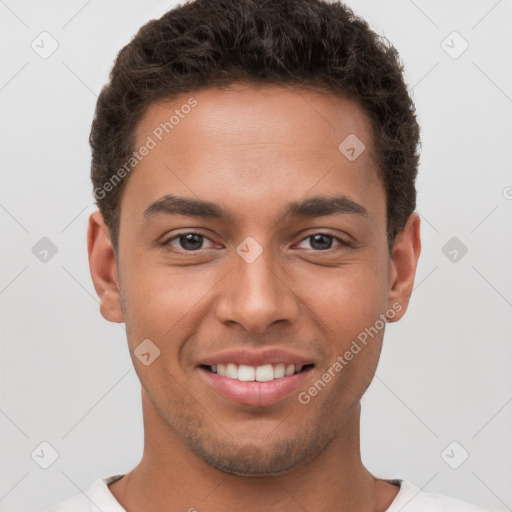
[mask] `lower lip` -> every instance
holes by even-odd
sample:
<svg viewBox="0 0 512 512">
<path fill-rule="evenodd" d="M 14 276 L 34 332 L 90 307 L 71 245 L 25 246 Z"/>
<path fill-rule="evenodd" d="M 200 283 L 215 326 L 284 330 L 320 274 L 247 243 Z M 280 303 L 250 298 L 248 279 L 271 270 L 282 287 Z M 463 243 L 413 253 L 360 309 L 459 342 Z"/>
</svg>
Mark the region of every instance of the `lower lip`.
<svg viewBox="0 0 512 512">
<path fill-rule="evenodd" d="M 212 372 L 199 366 L 198 370 L 207 383 L 227 399 L 240 404 L 255 406 L 261 406 L 273 404 L 285 398 L 298 389 L 307 377 L 312 366 L 298 373 L 285 377 L 272 380 L 273 381 L 261 382 L 255 381 L 245 382 L 234 379 L 228 378 Z"/>
</svg>

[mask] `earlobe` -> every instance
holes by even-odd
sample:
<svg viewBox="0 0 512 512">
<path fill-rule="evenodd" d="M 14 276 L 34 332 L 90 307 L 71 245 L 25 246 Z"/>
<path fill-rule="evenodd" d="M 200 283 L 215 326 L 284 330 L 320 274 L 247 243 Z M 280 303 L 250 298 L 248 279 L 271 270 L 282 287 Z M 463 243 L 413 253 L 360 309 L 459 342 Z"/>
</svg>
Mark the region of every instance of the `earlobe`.
<svg viewBox="0 0 512 512">
<path fill-rule="evenodd" d="M 403 230 L 397 235 L 393 249 L 390 265 L 390 275 L 389 286 L 388 307 L 399 312 L 388 321 L 394 322 L 402 318 L 407 309 L 413 288 L 416 270 L 419 257 L 421 250 L 420 227 L 420 218 L 418 214 L 414 213 L 410 215 Z"/>
<path fill-rule="evenodd" d="M 100 312 L 107 321 L 120 323 L 124 321 L 121 305 L 117 265 L 116 264 L 114 250 L 110 238 L 109 231 L 100 212 L 96 211 L 91 214 L 89 218 L 87 240 L 89 262 L 89 266 L 94 286 L 100 302 Z"/>
</svg>

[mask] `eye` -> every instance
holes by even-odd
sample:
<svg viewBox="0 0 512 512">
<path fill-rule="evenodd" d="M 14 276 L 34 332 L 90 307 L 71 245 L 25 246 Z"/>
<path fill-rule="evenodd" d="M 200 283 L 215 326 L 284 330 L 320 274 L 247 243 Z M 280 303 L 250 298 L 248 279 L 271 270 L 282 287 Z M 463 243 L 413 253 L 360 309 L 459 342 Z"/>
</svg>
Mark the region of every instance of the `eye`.
<svg viewBox="0 0 512 512">
<path fill-rule="evenodd" d="M 162 246 L 169 249 L 174 252 L 193 252 L 204 249 L 220 247 L 204 234 L 199 232 L 181 232 L 162 242 Z M 336 241 L 341 248 L 350 247 L 349 243 L 343 239 L 327 233 L 315 233 L 303 239 L 300 244 L 310 241 L 310 248 L 314 250 L 325 252 L 333 248 L 333 242 Z M 210 247 L 202 246 L 207 239 L 210 243 Z M 307 249 L 309 247 L 300 247 Z"/>
<path fill-rule="evenodd" d="M 310 235 L 302 240 L 301 243 L 303 243 L 308 240 L 312 240 L 310 244 L 312 249 L 322 251 L 328 250 L 332 248 L 333 241 L 337 241 L 342 248 L 351 246 L 350 244 L 341 238 L 331 235 L 327 233 L 317 233 Z"/>
<path fill-rule="evenodd" d="M 205 240 L 211 240 L 205 235 L 201 233 L 195 232 L 185 232 L 173 236 L 162 243 L 163 247 L 171 247 L 177 249 L 179 253 L 179 251 L 191 252 L 201 250 L 206 248 L 202 246 Z M 215 246 L 212 241 L 212 246 Z"/>
</svg>

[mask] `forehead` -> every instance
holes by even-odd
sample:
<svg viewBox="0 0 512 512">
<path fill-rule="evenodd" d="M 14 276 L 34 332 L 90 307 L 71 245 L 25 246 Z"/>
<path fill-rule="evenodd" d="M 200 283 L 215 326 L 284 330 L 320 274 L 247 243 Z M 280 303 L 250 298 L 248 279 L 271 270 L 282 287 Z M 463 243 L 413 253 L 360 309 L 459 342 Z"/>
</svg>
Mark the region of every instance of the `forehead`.
<svg viewBox="0 0 512 512">
<path fill-rule="evenodd" d="M 209 88 L 183 95 L 171 101 L 162 100 L 151 104 L 136 128 L 136 145 L 140 146 L 148 135 L 152 135 L 159 142 L 169 142 L 168 138 L 183 139 L 186 135 L 188 146 L 207 144 L 216 147 L 230 143 L 238 145 L 246 144 L 253 147 L 256 143 L 260 144 L 296 146 L 297 152 L 315 147 L 326 147 L 331 142 L 335 143 L 332 149 L 337 150 L 339 139 L 343 134 L 354 133 L 370 147 L 370 120 L 354 100 L 344 96 L 310 91 L 305 89 L 292 89 L 275 85 L 249 85 L 236 83 L 225 89 Z M 188 139 L 191 129 L 195 135 Z"/>
<path fill-rule="evenodd" d="M 135 151 L 146 145 L 151 148 L 135 167 L 126 188 L 122 203 L 129 201 L 138 208 L 139 214 L 152 202 L 167 194 L 199 198 L 218 203 L 230 204 L 232 210 L 252 206 L 260 211 L 263 206 L 283 202 L 284 197 L 296 200 L 307 195 L 324 195 L 336 188 L 360 203 L 382 200 L 371 195 L 383 195 L 383 189 L 374 167 L 369 118 L 354 101 L 337 95 L 270 85 L 258 86 L 236 84 L 226 89 L 210 88 L 183 95 L 170 101 L 152 103 L 137 126 Z M 363 151 L 356 159 L 351 159 L 342 151 L 355 144 L 356 152 Z"/>
</svg>

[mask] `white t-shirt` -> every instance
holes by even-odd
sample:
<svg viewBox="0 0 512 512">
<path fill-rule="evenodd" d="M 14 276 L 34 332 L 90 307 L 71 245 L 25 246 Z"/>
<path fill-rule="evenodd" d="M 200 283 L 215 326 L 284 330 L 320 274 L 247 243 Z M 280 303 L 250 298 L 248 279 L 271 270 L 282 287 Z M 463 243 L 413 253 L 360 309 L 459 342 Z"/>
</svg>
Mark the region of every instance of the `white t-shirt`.
<svg viewBox="0 0 512 512">
<path fill-rule="evenodd" d="M 402 479 L 385 480 L 392 484 L 400 486 L 400 490 L 386 512 L 493 512 L 488 509 L 482 508 L 457 499 L 434 493 L 423 492 L 411 483 Z M 126 512 L 109 490 L 108 485 L 121 478 L 124 475 L 115 475 L 102 479 L 96 480 L 88 491 L 51 507 L 43 512 L 99 512 Z"/>
</svg>

